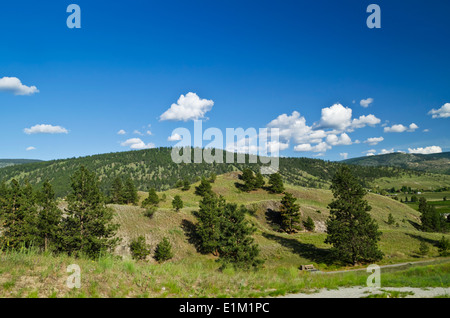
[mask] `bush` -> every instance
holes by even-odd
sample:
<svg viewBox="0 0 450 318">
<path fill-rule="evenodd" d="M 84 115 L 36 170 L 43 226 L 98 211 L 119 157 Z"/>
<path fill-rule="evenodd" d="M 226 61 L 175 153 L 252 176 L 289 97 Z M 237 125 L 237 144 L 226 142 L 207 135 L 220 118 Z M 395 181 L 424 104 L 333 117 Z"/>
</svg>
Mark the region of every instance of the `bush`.
<svg viewBox="0 0 450 318">
<path fill-rule="evenodd" d="M 157 209 L 157 207 L 153 206 L 151 207 L 146 209 L 144 213 L 144 217 L 145 216 L 149 218 L 152 218 Z"/>
<path fill-rule="evenodd" d="M 438 247 L 439 255 L 444 257 L 450 255 L 450 241 L 443 236 L 439 243 Z"/>
<path fill-rule="evenodd" d="M 305 229 L 311 232 L 313 232 L 315 229 L 315 224 L 311 217 L 309 215 L 306 221 L 303 221 L 303 226 L 304 224 Z"/>
<path fill-rule="evenodd" d="M 165 237 L 157 246 L 155 252 L 154 258 L 160 263 L 168 260 L 172 258 L 173 256 L 172 248 L 171 244 L 167 238 Z"/>
<path fill-rule="evenodd" d="M 424 256 L 428 255 L 430 249 L 428 244 L 426 242 L 422 241 L 420 245 L 418 254 L 422 256 Z"/>
<path fill-rule="evenodd" d="M 139 237 L 135 239 L 131 242 L 129 246 L 131 253 L 133 259 L 138 260 L 144 260 L 150 253 L 150 246 L 146 244 L 146 242 L 144 236 L 139 236 Z"/>
</svg>

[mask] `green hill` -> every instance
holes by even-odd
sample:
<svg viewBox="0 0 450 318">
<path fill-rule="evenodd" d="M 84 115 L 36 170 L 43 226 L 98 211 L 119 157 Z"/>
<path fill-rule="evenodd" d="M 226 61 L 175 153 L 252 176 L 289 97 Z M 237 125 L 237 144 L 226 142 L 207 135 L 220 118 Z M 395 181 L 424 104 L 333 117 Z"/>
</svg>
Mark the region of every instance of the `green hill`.
<svg viewBox="0 0 450 318">
<path fill-rule="evenodd" d="M 0 168 L 1 168 L 9 166 L 24 164 L 31 163 L 40 162 L 40 160 L 19 159 L 18 159 L 0 159 Z"/>
<path fill-rule="evenodd" d="M 450 152 L 443 152 L 445 153 L 431 154 L 426 155 L 418 154 L 394 153 L 381 155 L 360 157 L 344 160 L 343 163 L 354 165 L 366 166 L 370 167 L 385 166 L 396 167 L 424 172 L 438 173 L 445 174 L 450 174 Z"/>
</svg>

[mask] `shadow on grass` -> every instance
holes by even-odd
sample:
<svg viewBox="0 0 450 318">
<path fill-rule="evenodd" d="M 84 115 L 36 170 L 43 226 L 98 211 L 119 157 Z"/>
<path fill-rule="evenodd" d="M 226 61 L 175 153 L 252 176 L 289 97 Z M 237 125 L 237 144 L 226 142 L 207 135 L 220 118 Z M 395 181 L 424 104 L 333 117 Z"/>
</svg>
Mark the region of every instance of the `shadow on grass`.
<svg viewBox="0 0 450 318">
<path fill-rule="evenodd" d="M 424 242 L 432 245 L 433 246 L 438 246 L 439 244 L 439 240 L 435 240 L 423 237 L 418 235 L 407 233 L 406 234 L 412 238 L 421 241 L 419 242 Z"/>
<path fill-rule="evenodd" d="M 317 247 L 312 244 L 303 243 L 293 238 L 287 238 L 272 234 L 268 233 L 263 233 L 263 236 L 268 239 L 275 241 L 281 245 L 285 247 L 290 249 L 294 253 L 313 262 L 321 264 L 331 265 L 335 263 L 332 258 L 331 251 Z"/>
<path fill-rule="evenodd" d="M 407 221 L 416 229 L 420 231 L 421 229 L 421 225 L 416 222 L 409 220 Z"/>
<path fill-rule="evenodd" d="M 281 213 L 272 209 L 267 209 L 265 213 L 266 220 L 268 224 L 272 227 L 272 230 L 276 231 L 280 231 L 282 223 L 282 220 Z"/>
<path fill-rule="evenodd" d="M 188 242 L 193 245 L 196 249 L 198 253 L 204 254 L 201 248 L 201 243 L 200 239 L 196 233 L 196 231 L 195 233 L 196 227 L 194 223 L 186 219 L 183 219 L 181 223 L 181 227 L 184 232 L 184 233 L 188 239 Z"/>
</svg>

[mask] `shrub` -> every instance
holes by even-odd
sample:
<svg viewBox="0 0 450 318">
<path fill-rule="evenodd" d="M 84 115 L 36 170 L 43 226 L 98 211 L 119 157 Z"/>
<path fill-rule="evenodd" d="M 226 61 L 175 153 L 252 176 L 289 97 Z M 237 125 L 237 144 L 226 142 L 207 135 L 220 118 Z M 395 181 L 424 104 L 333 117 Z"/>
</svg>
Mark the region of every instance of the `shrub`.
<svg viewBox="0 0 450 318">
<path fill-rule="evenodd" d="M 154 258 L 160 263 L 168 260 L 172 258 L 173 256 L 172 248 L 171 244 L 167 238 L 165 237 L 157 246 L 155 252 Z"/>
<path fill-rule="evenodd" d="M 153 206 L 151 207 L 146 209 L 144 213 L 144 217 L 145 216 L 149 218 L 152 218 L 157 209 L 157 207 Z"/>
<path fill-rule="evenodd" d="M 150 253 L 150 247 L 146 242 L 144 236 L 139 236 L 131 242 L 129 246 L 131 253 L 133 259 L 138 260 L 144 260 Z"/>
</svg>

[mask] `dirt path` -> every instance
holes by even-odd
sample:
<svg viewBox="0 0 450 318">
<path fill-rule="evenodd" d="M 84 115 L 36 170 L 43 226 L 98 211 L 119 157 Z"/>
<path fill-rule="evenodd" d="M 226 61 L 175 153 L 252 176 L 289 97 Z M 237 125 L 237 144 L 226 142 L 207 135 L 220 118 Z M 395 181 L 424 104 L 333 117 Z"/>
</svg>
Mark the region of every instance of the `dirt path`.
<svg viewBox="0 0 450 318">
<path fill-rule="evenodd" d="M 335 290 L 322 289 L 314 293 L 302 293 L 292 294 L 280 297 L 281 298 L 359 298 L 366 297 L 370 295 L 381 294 L 385 293 L 388 294 L 393 291 L 404 293 L 412 293 L 408 295 L 404 294 L 404 298 L 431 298 L 446 295 L 450 295 L 450 288 L 424 288 L 400 287 L 396 288 L 390 287 L 383 287 L 379 289 L 366 287 L 351 287 L 347 288 L 342 288 Z"/>
</svg>

